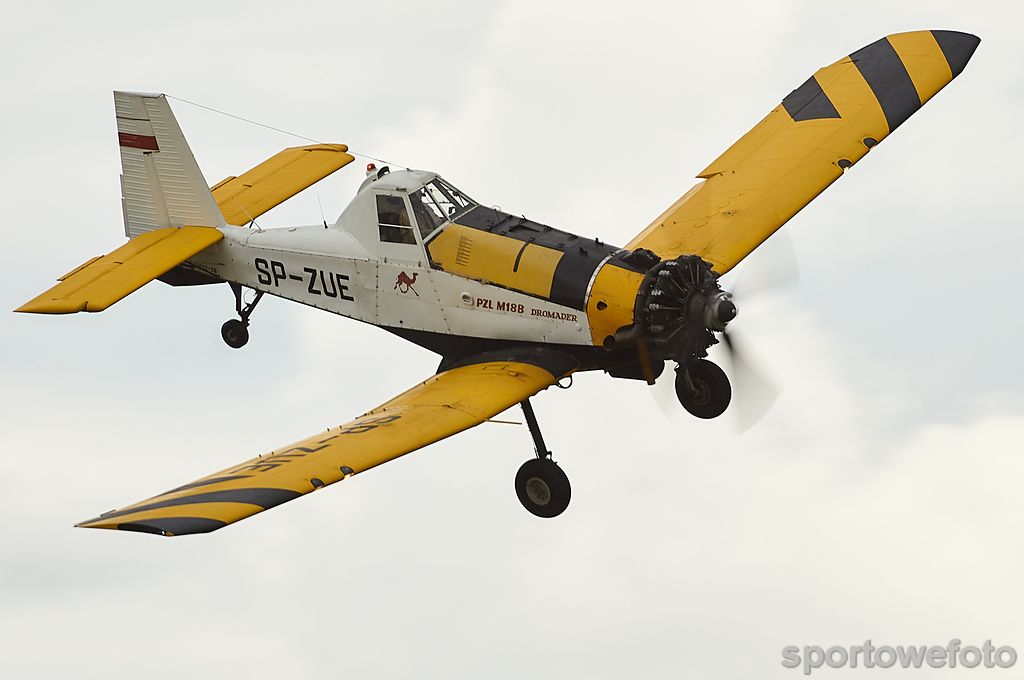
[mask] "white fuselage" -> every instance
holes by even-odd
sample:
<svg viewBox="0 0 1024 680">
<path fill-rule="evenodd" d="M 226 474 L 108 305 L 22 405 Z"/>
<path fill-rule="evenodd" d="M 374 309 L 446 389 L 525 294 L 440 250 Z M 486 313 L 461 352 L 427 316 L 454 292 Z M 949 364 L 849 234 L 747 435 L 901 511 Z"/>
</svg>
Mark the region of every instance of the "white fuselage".
<svg viewBox="0 0 1024 680">
<path fill-rule="evenodd" d="M 467 337 L 591 346 L 592 340 L 585 312 L 497 286 L 430 268 L 422 244 L 378 244 L 384 251 L 390 247 L 394 252 L 372 255 L 356 237 L 335 225 L 330 227 L 312 226 L 267 229 L 224 227 L 225 239 L 189 261 L 196 268 L 221 279 L 378 326 Z"/>
</svg>

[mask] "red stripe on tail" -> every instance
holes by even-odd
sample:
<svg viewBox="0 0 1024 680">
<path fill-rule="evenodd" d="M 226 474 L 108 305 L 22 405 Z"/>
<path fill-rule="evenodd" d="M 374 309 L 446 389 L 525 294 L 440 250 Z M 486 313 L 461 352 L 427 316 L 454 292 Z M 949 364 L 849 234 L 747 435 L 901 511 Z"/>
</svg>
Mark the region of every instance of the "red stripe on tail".
<svg viewBox="0 0 1024 680">
<path fill-rule="evenodd" d="M 154 151 L 160 151 L 155 136 L 140 135 L 120 132 L 118 134 L 120 146 L 125 147 Z"/>
</svg>

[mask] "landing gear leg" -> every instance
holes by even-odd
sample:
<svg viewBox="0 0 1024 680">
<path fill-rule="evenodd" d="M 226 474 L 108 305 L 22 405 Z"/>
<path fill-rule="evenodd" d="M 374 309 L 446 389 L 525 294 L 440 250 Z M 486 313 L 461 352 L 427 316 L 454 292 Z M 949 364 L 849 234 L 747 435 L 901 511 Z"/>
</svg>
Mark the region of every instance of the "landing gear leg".
<svg viewBox="0 0 1024 680">
<path fill-rule="evenodd" d="M 249 317 L 264 294 L 262 291 L 257 291 L 252 301 L 247 304 L 243 302 L 243 286 L 235 282 L 228 282 L 235 297 L 235 307 L 240 319 L 230 319 L 223 324 L 221 329 L 222 337 L 227 345 L 236 349 L 243 347 L 248 342 L 249 336 L 248 329 Z"/>
<path fill-rule="evenodd" d="M 548 518 L 554 517 L 562 513 L 568 506 L 571 495 L 571 489 L 568 478 L 558 465 L 551 458 L 552 454 L 546 447 L 532 406 L 528 399 L 520 403 L 536 447 L 536 457 L 525 462 L 520 468 L 515 479 L 515 487 L 518 498 L 524 507 L 535 516 Z"/>
</svg>

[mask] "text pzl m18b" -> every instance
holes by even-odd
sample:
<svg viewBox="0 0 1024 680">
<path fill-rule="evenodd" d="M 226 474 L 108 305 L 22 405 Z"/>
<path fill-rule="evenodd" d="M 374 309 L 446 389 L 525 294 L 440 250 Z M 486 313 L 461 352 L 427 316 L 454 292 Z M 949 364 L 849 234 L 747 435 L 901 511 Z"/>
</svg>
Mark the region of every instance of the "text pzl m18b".
<svg viewBox="0 0 1024 680">
<path fill-rule="evenodd" d="M 344 144 L 321 144 L 287 149 L 245 173 L 208 187 L 163 95 L 114 92 L 122 171 L 123 212 L 128 242 L 110 254 L 87 261 L 17 311 L 50 314 L 101 311 L 155 278 L 172 285 L 229 283 L 238 317 L 223 324 L 222 337 L 234 349 L 247 344 L 250 315 L 266 293 L 375 325 L 436 352 L 442 358 L 435 375 L 350 422 L 130 506 L 82 522 L 79 526 L 173 535 L 208 532 L 336 482 L 488 420 L 519 403 L 536 444 L 536 456 L 521 466 L 514 485 L 521 503 L 536 516 L 554 517 L 570 503 L 570 484 L 544 444 L 529 397 L 579 371 L 601 369 L 614 377 L 655 381 L 667 362 L 675 363 L 675 388 L 682 407 L 702 419 L 720 416 L 730 403 L 731 386 L 724 372 L 705 358 L 713 345 L 738 313 L 730 294 L 720 287 L 719 279 L 867 153 L 963 70 L 980 42 L 974 35 L 936 30 L 889 35 L 817 71 L 700 174 L 702 180 L 621 249 L 484 206 L 432 171 L 373 169 L 335 224 L 268 229 L 253 226 L 261 214 L 355 159 Z"/>
</svg>

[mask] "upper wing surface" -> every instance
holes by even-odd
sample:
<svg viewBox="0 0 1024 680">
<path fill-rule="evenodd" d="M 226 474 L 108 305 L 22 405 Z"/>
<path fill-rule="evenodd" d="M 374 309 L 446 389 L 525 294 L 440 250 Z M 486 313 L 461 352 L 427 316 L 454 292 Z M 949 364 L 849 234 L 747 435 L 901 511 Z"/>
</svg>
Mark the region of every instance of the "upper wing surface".
<svg viewBox="0 0 1024 680">
<path fill-rule="evenodd" d="M 116 250 L 102 257 L 95 257 L 61 277 L 58 284 L 15 310 L 21 312 L 56 314 L 101 311 L 223 238 L 223 234 L 217 228 L 185 226 L 164 228 L 141 233 Z"/>
<path fill-rule="evenodd" d="M 227 223 L 242 226 L 354 160 L 346 145 L 338 144 L 330 145 L 318 144 L 308 146 L 287 148 L 237 177 L 229 177 L 212 187 L 213 196 L 221 210 Z"/>
<path fill-rule="evenodd" d="M 696 254 L 707 260 L 720 275 L 727 272 L 840 176 L 961 72 L 981 40 L 967 33 L 934 30 L 896 34 L 883 38 L 820 70 L 790 94 L 756 126 L 697 176 L 705 180 L 691 189 L 626 246 L 631 249 L 647 248 L 666 260 L 685 254 Z"/>
<path fill-rule="evenodd" d="M 432 377 L 353 421 L 267 454 L 262 455 L 144 501 L 80 523 L 81 527 L 129 530 L 168 535 L 209 532 L 371 468 L 476 425 L 548 387 L 578 367 L 576 360 L 562 353 L 538 348 L 488 353 L 463 362 Z"/>
</svg>

